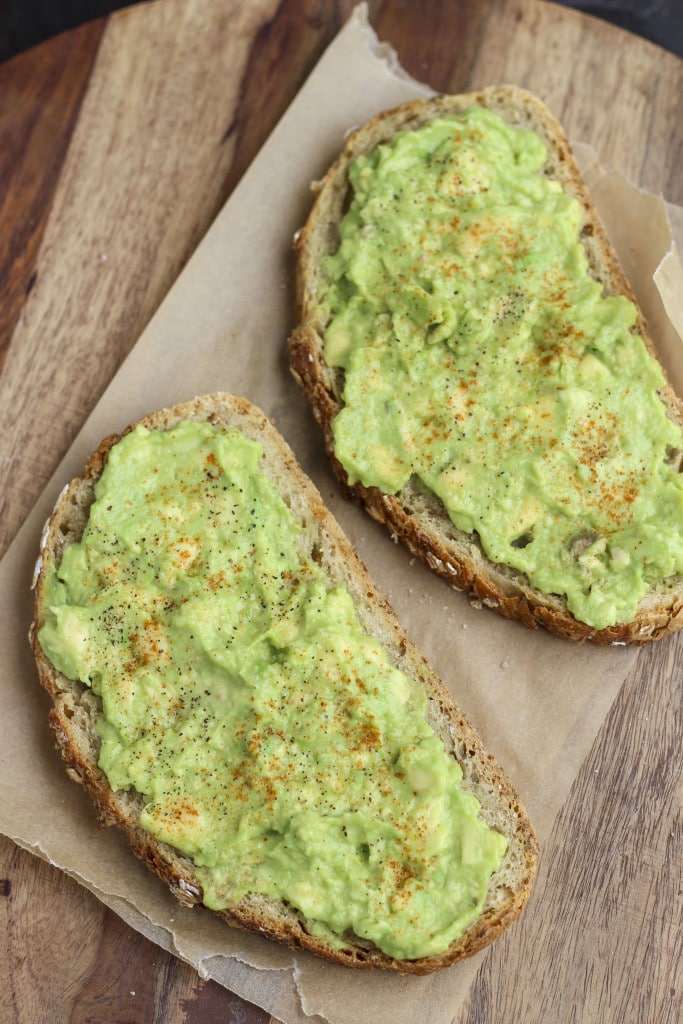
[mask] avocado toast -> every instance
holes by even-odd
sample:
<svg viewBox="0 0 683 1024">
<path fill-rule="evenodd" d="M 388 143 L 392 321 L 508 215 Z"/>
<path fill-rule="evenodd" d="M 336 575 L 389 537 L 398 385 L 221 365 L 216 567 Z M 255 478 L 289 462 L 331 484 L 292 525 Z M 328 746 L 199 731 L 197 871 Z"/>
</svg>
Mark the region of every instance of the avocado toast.
<svg viewBox="0 0 683 1024">
<path fill-rule="evenodd" d="M 310 217 L 297 238 L 297 326 L 290 339 L 290 363 L 321 426 L 333 467 L 347 494 L 359 501 L 437 575 L 502 614 L 573 640 L 641 644 L 677 630 L 683 621 L 683 508 L 681 404 L 670 388 L 633 295 L 598 218 L 561 128 L 540 101 L 524 90 L 505 85 L 467 94 L 416 101 L 383 113 L 349 136 L 343 151 L 320 184 Z"/>
<path fill-rule="evenodd" d="M 280 436 L 264 415 L 244 400 L 220 393 L 152 414 L 117 437 L 107 438 L 60 498 L 44 534 L 36 592 L 32 642 L 41 682 L 51 697 L 50 724 L 70 776 L 90 792 L 102 824 L 122 827 L 134 850 L 185 904 L 203 903 L 230 922 L 349 966 L 425 974 L 481 949 L 518 916 L 527 900 L 536 864 L 535 834 L 516 791 L 407 636 Z"/>
</svg>

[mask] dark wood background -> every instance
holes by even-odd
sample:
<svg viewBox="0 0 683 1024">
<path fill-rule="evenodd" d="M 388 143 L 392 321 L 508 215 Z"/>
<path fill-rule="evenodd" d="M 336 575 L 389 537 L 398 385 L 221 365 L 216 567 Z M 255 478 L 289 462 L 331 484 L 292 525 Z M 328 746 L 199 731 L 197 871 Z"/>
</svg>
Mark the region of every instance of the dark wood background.
<svg viewBox="0 0 683 1024">
<path fill-rule="evenodd" d="M 62 31 L 74 28 L 88 20 L 99 18 L 132 4 L 135 0 L 0 0 L 0 62 Z M 653 42 L 683 57 L 683 3 L 679 0 L 576 0 L 559 0 L 563 5 L 596 16 Z"/>
</svg>

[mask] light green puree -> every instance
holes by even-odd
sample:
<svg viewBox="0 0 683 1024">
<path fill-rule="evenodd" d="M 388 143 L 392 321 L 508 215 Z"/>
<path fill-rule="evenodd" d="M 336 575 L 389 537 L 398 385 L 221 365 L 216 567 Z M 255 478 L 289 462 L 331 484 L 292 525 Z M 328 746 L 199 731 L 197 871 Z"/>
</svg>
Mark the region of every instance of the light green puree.
<svg viewBox="0 0 683 1024">
<path fill-rule="evenodd" d="M 589 273 L 579 234 L 583 222 L 579 204 L 541 174 L 545 146 L 534 132 L 510 128 L 487 109 L 470 108 L 461 115 L 442 117 L 358 159 L 349 171 L 355 195 L 341 226 L 340 249 L 325 262 L 326 281 L 320 298 L 331 319 L 325 338 L 326 361 L 345 370 L 344 407 L 334 422 L 335 451 L 351 479 L 393 494 L 412 479 L 441 498 L 456 528 L 477 533 L 489 558 L 523 571 L 544 592 L 565 595 L 573 615 L 598 629 L 631 619 L 641 598 L 652 585 L 683 570 L 682 479 L 672 462 L 683 441 L 656 392 L 664 384 L 659 367 L 632 329 L 637 314 L 624 297 L 604 297 Z"/>
<path fill-rule="evenodd" d="M 143 827 L 194 858 L 207 905 L 217 909 L 251 891 L 285 900 L 303 912 L 317 934 L 335 943 L 348 928 L 396 958 L 414 958 L 442 952 L 479 914 L 490 877 L 503 855 L 507 841 L 477 818 L 478 802 L 460 788 L 461 773 L 425 720 L 426 697 L 410 679 L 390 665 L 383 647 L 363 633 L 347 590 L 329 587 L 318 564 L 301 554 L 298 525 L 268 477 L 260 471 L 261 448 L 242 434 L 188 421 L 165 433 L 138 428 L 112 448 L 81 543 L 66 547 L 58 570 L 48 579 L 49 616 L 39 638 L 47 657 L 67 676 L 89 685 L 102 699 L 100 764 L 115 790 L 133 787 L 146 797 Z"/>
</svg>

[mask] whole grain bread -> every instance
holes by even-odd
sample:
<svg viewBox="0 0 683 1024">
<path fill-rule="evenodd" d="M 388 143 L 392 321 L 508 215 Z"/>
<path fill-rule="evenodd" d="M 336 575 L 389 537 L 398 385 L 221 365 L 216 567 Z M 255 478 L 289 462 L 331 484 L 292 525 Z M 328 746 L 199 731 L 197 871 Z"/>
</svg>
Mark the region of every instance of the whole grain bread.
<svg viewBox="0 0 683 1024">
<path fill-rule="evenodd" d="M 445 953 L 410 961 L 395 960 L 355 935 L 346 935 L 340 949 L 309 933 L 306 921 L 294 908 L 253 893 L 220 913 L 229 923 L 261 933 L 294 948 L 302 948 L 344 965 L 365 968 L 378 967 L 408 973 L 427 974 L 475 952 L 497 937 L 520 913 L 528 898 L 536 864 L 537 846 L 534 831 L 517 793 L 493 757 L 486 752 L 466 717 L 399 625 L 390 607 L 377 591 L 358 556 L 270 420 L 246 400 L 225 394 L 215 394 L 151 414 L 140 422 L 150 429 L 166 430 L 182 420 L 210 421 L 218 428 L 236 428 L 261 444 L 264 452 L 262 469 L 274 482 L 302 528 L 302 546 L 322 566 L 331 584 L 344 584 L 352 596 L 365 631 L 381 641 L 394 665 L 421 684 L 429 696 L 429 719 L 449 754 L 463 767 L 463 787 L 478 798 L 485 823 L 506 835 L 508 845 L 502 864 L 493 877 L 482 914 Z M 61 495 L 43 534 L 35 586 L 35 614 L 30 637 L 40 680 L 51 699 L 49 723 L 71 779 L 83 785 L 93 799 L 101 826 L 115 825 L 125 831 L 133 850 L 169 887 L 183 905 L 201 904 L 203 894 L 191 860 L 145 831 L 138 822 L 144 799 L 134 791 L 112 791 L 98 764 L 99 739 L 96 725 L 102 702 L 87 686 L 64 677 L 47 659 L 37 638 L 45 619 L 44 596 L 46 572 L 60 562 L 65 547 L 81 538 L 94 497 L 94 488 L 118 436 L 107 437 L 90 458 L 82 476 L 72 481 Z"/>
<path fill-rule="evenodd" d="M 414 101 L 382 113 L 350 135 L 340 155 L 314 190 L 318 194 L 308 219 L 296 238 L 296 327 L 289 339 L 290 365 L 323 431 L 325 447 L 335 473 L 348 497 L 357 501 L 439 577 L 507 618 L 517 619 L 533 629 L 542 626 L 558 636 L 572 640 L 639 645 L 666 635 L 683 626 L 683 577 L 671 577 L 645 595 L 633 620 L 598 630 L 572 616 L 563 597 L 542 592 L 522 572 L 488 559 L 477 536 L 455 529 L 441 501 L 411 481 L 394 496 L 350 481 L 335 454 L 332 424 L 343 403 L 344 372 L 325 363 L 323 348 L 327 319 L 319 300 L 325 256 L 335 253 L 339 243 L 339 224 L 349 203 L 348 169 L 355 159 L 391 139 L 396 132 L 416 128 L 435 117 L 459 112 L 474 104 L 489 108 L 510 125 L 535 131 L 546 144 L 547 158 L 543 173 L 556 181 L 581 204 L 584 220 L 581 236 L 592 276 L 601 283 L 605 294 L 626 296 L 637 306 L 636 300 L 598 216 L 562 128 L 540 100 L 527 91 L 511 86 L 497 86 L 470 93 Z M 683 405 L 668 383 L 660 393 L 671 419 L 683 426 Z M 650 352 L 658 358 L 641 310 L 634 329 L 641 336 Z M 680 468 L 681 452 L 674 453 Z"/>
</svg>

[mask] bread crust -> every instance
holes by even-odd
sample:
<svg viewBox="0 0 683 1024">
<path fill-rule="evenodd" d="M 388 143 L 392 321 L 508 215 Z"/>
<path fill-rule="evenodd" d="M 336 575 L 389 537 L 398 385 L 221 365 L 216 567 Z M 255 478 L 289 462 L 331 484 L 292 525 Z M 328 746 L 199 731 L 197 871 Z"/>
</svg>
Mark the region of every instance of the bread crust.
<svg viewBox="0 0 683 1024">
<path fill-rule="evenodd" d="M 513 126 L 535 130 L 547 145 L 548 157 L 544 171 L 580 202 L 585 217 L 581 237 L 593 276 L 601 283 L 606 294 L 627 296 L 639 310 L 635 327 L 651 354 L 658 359 L 646 322 L 594 206 L 561 126 L 537 97 L 523 89 L 505 85 L 462 94 L 413 101 L 381 113 L 349 136 L 344 148 L 321 182 L 314 186 L 317 196 L 308 220 L 295 239 L 296 261 L 296 327 L 288 340 L 290 367 L 323 431 L 326 452 L 347 497 L 360 503 L 438 577 L 505 617 L 515 619 L 532 628 L 543 627 L 559 637 L 580 642 L 640 645 L 667 635 L 683 625 L 683 578 L 675 577 L 645 595 L 633 620 L 598 630 L 572 616 L 563 598 L 538 591 L 524 574 L 488 559 L 477 537 L 454 528 L 440 499 L 423 495 L 410 483 L 394 496 L 351 482 L 335 455 L 332 422 L 342 406 L 343 372 L 327 365 L 322 349 L 326 325 L 317 297 L 322 274 L 322 257 L 335 252 L 339 241 L 338 226 L 349 198 L 348 168 L 359 155 L 366 154 L 401 130 L 413 129 L 438 116 L 459 112 L 472 104 L 488 107 Z M 668 382 L 660 393 L 671 419 L 683 427 L 683 406 Z"/>
<path fill-rule="evenodd" d="M 220 428 L 236 427 L 261 444 L 264 450 L 263 469 L 275 482 L 304 528 L 305 540 L 334 582 L 347 585 L 365 629 L 384 643 L 392 662 L 419 682 L 429 694 L 430 720 L 450 754 L 463 766 L 463 786 L 478 797 L 486 823 L 505 833 L 509 845 L 501 867 L 493 878 L 483 913 L 445 953 L 410 961 L 395 960 L 354 935 L 339 949 L 310 934 L 302 917 L 289 906 L 252 894 L 218 914 L 231 924 L 260 933 L 296 949 L 305 949 L 336 963 L 367 969 L 377 967 L 411 974 L 427 974 L 474 953 L 496 938 L 520 913 L 528 899 L 537 861 L 537 844 L 533 827 L 514 787 L 493 757 L 485 751 L 479 738 L 451 696 L 401 628 L 390 606 L 377 590 L 353 548 L 325 506 L 318 492 L 301 470 L 287 445 L 265 415 L 245 400 L 223 393 L 200 398 L 147 416 L 139 422 L 151 429 L 168 429 L 181 420 L 208 420 Z M 88 461 L 84 473 L 65 488 L 44 530 L 35 584 L 34 620 L 29 635 L 41 683 L 51 698 L 49 724 L 70 778 L 83 785 L 93 799 L 101 826 L 115 825 L 124 831 L 135 854 L 155 872 L 183 905 L 201 904 L 202 891 L 191 860 L 144 830 L 138 822 L 144 800 L 138 794 L 125 791 L 113 792 L 98 765 L 99 741 L 95 725 L 102 703 L 89 688 L 60 674 L 46 658 L 36 637 L 44 622 L 44 593 L 46 572 L 59 562 L 66 545 L 80 540 L 94 496 L 94 486 L 119 435 L 106 438 Z"/>
</svg>

